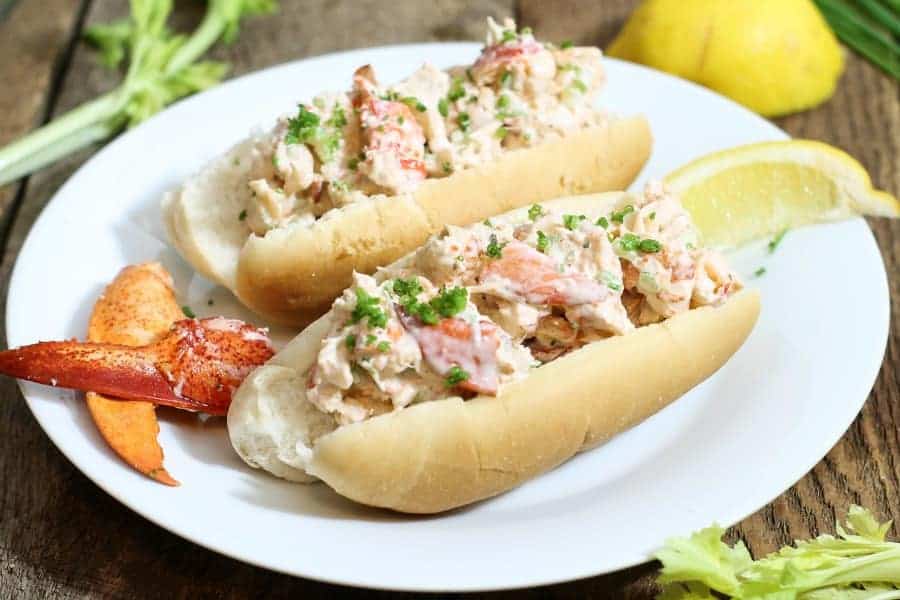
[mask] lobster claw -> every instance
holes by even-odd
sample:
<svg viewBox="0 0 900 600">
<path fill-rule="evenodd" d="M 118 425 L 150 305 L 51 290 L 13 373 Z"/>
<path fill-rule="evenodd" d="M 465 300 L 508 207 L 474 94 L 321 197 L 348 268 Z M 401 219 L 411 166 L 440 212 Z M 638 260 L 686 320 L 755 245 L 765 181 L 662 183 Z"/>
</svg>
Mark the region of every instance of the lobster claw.
<svg viewBox="0 0 900 600">
<path fill-rule="evenodd" d="M 0 352 L 0 373 L 42 384 L 93 392 L 128 400 L 145 400 L 179 409 L 204 412 L 214 415 L 226 414 L 233 392 L 250 371 L 270 359 L 274 352 L 266 332 L 236 320 L 216 317 L 204 319 L 187 319 L 174 323 L 168 334 L 152 344 L 140 347 L 73 341 L 39 343 Z"/>
</svg>

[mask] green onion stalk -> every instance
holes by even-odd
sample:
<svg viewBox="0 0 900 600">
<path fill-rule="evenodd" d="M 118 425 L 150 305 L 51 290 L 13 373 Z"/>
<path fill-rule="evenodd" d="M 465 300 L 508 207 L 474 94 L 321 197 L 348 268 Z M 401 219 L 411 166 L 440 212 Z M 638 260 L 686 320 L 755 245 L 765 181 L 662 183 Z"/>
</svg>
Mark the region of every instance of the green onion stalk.
<svg viewBox="0 0 900 600">
<path fill-rule="evenodd" d="M 844 43 L 895 79 L 900 80 L 900 43 L 897 38 L 900 34 L 900 0 L 858 0 L 851 2 L 844 0 L 815 0 L 816 4 L 835 33 Z"/>
<path fill-rule="evenodd" d="M 44 126 L 0 149 L 0 186 L 34 172 L 80 149 L 110 138 L 125 128 L 135 126 L 178 99 L 213 86 L 221 81 L 230 67 L 225 63 L 199 60 L 220 38 L 229 43 L 236 38 L 240 22 L 246 16 L 271 13 L 277 9 L 277 0 L 209 0 L 202 23 L 190 36 L 174 34 L 165 26 L 172 9 L 172 0 L 131 0 L 129 19 L 91 27 L 85 31 L 85 38 L 99 49 L 103 63 L 110 68 L 116 68 L 128 58 L 129 63 L 123 79 L 117 88 L 68 112 Z"/>
</svg>

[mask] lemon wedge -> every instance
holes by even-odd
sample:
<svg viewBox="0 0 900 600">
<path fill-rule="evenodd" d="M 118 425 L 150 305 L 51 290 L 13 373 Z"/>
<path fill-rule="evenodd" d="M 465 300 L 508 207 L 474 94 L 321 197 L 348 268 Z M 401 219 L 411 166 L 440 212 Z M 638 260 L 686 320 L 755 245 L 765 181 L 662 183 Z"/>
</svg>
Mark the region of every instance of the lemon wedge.
<svg viewBox="0 0 900 600">
<path fill-rule="evenodd" d="M 869 175 L 860 163 L 844 152 L 825 143 L 803 140 L 758 143 L 729 149 L 704 156 L 672 172 L 664 180 L 668 188 L 680 196 L 707 244 L 720 247 L 734 247 L 750 240 L 773 235 L 786 229 L 816 223 L 840 220 L 859 215 L 890 217 L 900 217 L 900 202 L 890 194 L 873 189 Z"/>
</svg>

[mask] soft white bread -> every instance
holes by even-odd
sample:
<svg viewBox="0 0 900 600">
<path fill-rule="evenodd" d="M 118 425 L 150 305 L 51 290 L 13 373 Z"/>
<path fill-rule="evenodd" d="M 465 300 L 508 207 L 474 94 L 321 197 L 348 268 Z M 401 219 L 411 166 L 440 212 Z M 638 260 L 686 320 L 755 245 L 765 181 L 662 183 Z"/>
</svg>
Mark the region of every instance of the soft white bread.
<svg viewBox="0 0 900 600">
<path fill-rule="evenodd" d="M 264 366 L 251 373 L 236 393 L 227 418 L 232 444 L 245 461 L 291 480 L 308 481 L 313 474 L 342 495 L 361 503 L 411 513 L 440 512 L 498 494 L 551 469 L 579 452 L 596 446 L 654 414 L 717 371 L 742 344 L 757 321 L 760 300 L 756 291 L 743 291 L 718 307 L 698 308 L 628 334 L 596 342 L 533 370 L 528 377 L 503 389 L 498 397 L 454 398 L 424 403 L 339 428 L 305 399 L 306 372 L 313 363 L 330 325 L 329 314 L 314 323 Z M 545 206 L 598 215 L 621 196 L 605 194 L 547 202 Z"/>
<path fill-rule="evenodd" d="M 421 245 L 429 236 L 448 224 L 465 225 L 519 207 L 561 196 L 627 188 L 646 162 L 652 142 L 648 124 L 643 117 L 610 119 L 605 125 L 585 130 L 527 149 L 510 151 L 496 161 L 423 183 L 414 195 L 375 199 L 360 202 L 329 212 L 311 226 L 298 224 L 272 229 L 263 237 L 252 235 L 238 216 L 248 201 L 247 174 L 259 158 L 252 153 L 253 140 L 239 144 L 177 190 L 164 196 L 163 213 L 172 243 L 198 271 L 235 292 L 239 299 L 254 311 L 280 323 L 304 326 L 328 310 L 333 299 L 350 283 L 352 271 L 370 273 Z"/>
</svg>

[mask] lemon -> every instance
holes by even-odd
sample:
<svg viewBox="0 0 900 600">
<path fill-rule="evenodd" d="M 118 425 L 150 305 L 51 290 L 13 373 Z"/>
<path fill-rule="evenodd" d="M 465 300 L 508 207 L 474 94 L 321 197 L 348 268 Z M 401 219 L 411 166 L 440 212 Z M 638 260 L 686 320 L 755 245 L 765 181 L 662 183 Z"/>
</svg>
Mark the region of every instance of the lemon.
<svg viewBox="0 0 900 600">
<path fill-rule="evenodd" d="M 834 35 L 811 0 L 646 0 L 634 12 L 606 52 L 612 56 L 644 64 L 696 82 L 713 89 L 766 116 L 781 115 L 813 107 L 831 97 L 844 65 L 843 53 Z"/>
<path fill-rule="evenodd" d="M 868 173 L 857 161 L 843 151 L 824 143 L 804 140 L 791 140 L 751 144 L 714 153 L 698 159 L 667 175 L 664 181 L 669 189 L 680 196 L 707 244 L 722 247 L 733 247 L 750 240 L 775 234 L 785 229 L 810 224 L 844 219 L 857 215 L 900 217 L 900 202 L 888 193 L 873 189 Z"/>
</svg>

